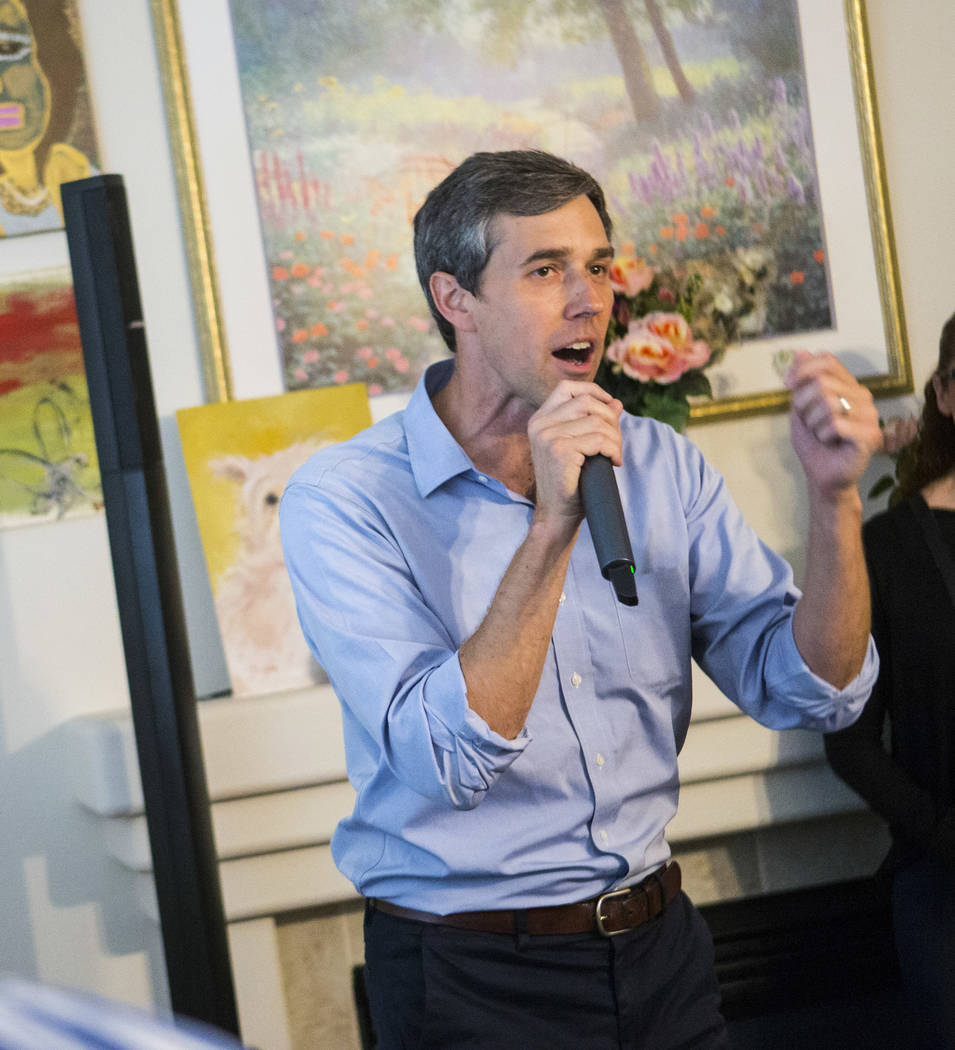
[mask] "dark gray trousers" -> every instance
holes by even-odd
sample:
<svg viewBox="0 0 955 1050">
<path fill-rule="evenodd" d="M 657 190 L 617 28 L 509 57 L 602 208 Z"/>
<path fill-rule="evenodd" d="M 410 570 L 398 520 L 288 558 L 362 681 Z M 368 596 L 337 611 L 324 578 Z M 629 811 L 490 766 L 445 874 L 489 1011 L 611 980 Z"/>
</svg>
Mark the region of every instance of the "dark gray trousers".
<svg viewBox="0 0 955 1050">
<path fill-rule="evenodd" d="M 432 925 L 390 915 L 368 906 L 365 918 L 366 982 L 378 1050 L 686 1050 L 726 1050 L 730 1045 L 719 1007 L 719 993 L 714 971 L 712 938 L 703 918 L 683 893 L 657 919 L 608 940 L 596 934 L 531 936 L 480 933 Z"/>
</svg>

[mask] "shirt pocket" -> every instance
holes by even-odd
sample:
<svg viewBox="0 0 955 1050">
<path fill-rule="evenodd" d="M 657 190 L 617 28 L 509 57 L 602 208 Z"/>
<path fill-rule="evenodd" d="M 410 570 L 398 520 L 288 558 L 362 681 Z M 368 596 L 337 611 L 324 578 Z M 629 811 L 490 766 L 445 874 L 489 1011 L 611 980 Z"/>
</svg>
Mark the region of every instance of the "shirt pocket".
<svg viewBox="0 0 955 1050">
<path fill-rule="evenodd" d="M 631 607 L 615 600 L 615 611 L 628 673 L 636 685 L 658 691 L 666 691 L 683 682 L 689 672 L 690 650 L 690 603 L 685 574 L 677 568 L 664 568 L 634 574 L 639 604 Z"/>
</svg>

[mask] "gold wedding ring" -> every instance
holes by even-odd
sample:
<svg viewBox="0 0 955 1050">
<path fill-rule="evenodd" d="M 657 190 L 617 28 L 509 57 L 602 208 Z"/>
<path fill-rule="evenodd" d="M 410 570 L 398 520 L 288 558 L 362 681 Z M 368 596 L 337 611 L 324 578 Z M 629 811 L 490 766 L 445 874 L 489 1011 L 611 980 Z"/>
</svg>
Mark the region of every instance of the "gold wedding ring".
<svg viewBox="0 0 955 1050">
<path fill-rule="evenodd" d="M 838 398 L 841 409 L 841 412 L 843 416 L 849 415 L 851 408 L 851 404 L 845 397 L 841 396 Z"/>
</svg>

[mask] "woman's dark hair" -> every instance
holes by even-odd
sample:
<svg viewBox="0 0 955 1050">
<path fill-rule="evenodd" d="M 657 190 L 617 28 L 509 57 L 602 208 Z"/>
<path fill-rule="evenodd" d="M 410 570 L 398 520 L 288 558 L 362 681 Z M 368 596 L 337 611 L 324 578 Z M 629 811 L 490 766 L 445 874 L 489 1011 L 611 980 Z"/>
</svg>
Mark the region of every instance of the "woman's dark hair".
<svg viewBox="0 0 955 1050">
<path fill-rule="evenodd" d="M 451 351 L 455 350 L 455 329 L 439 312 L 429 290 L 431 274 L 441 271 L 452 274 L 462 288 L 477 294 L 480 277 L 495 247 L 492 223 L 498 215 L 536 216 L 555 210 L 581 196 L 586 196 L 596 208 L 609 241 L 613 230 L 601 187 L 590 174 L 571 163 L 546 152 L 531 150 L 474 153 L 432 190 L 414 218 L 414 247 L 418 278 L 440 332 Z"/>
<path fill-rule="evenodd" d="M 955 468 L 955 422 L 952 417 L 944 414 L 939 410 L 932 378 L 937 377 L 944 388 L 955 382 L 952 374 L 955 369 L 955 313 L 943 326 L 940 339 L 938 365 L 926 384 L 924 392 L 924 405 L 915 439 L 900 454 L 898 466 L 899 497 L 906 498 L 915 494 L 928 484 Z"/>
</svg>

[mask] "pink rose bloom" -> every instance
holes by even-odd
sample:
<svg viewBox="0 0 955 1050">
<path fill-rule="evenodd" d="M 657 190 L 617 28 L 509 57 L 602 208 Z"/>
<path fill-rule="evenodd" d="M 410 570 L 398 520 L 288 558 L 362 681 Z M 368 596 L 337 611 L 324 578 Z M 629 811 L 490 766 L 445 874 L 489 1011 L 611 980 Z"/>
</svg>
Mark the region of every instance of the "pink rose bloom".
<svg viewBox="0 0 955 1050">
<path fill-rule="evenodd" d="M 625 375 L 640 381 L 655 381 L 662 384 L 674 382 L 683 372 L 682 364 L 670 343 L 653 334 L 642 324 L 638 322 L 630 325 L 625 336 L 611 343 L 606 352 L 608 359 L 620 365 Z"/>
<path fill-rule="evenodd" d="M 704 341 L 700 340 L 696 340 L 684 348 L 683 354 L 687 369 L 703 367 L 709 361 L 712 351 L 710 346 Z"/>
<path fill-rule="evenodd" d="M 646 264 L 644 260 L 628 256 L 619 256 L 614 259 L 609 271 L 610 282 L 613 289 L 628 296 L 633 296 L 649 287 L 652 282 L 656 272 L 654 268 Z"/>
<path fill-rule="evenodd" d="M 649 331 L 670 343 L 677 355 L 681 357 L 684 363 L 684 370 L 702 366 L 708 361 L 711 355 L 711 349 L 707 343 L 693 338 L 692 329 L 682 315 L 675 313 L 656 312 L 647 315 L 642 319 Z"/>
<path fill-rule="evenodd" d="M 631 323 L 625 336 L 611 344 L 606 351 L 608 359 L 620 365 L 624 374 L 640 381 L 654 381 L 663 385 L 677 381 L 689 368 L 698 367 L 709 359 L 710 349 L 706 343 L 690 339 L 681 342 L 690 331 L 684 320 L 685 334 L 675 322 L 658 325 L 659 331 L 653 331 L 647 323 L 650 317 L 676 317 L 680 315 L 666 315 L 656 314 Z M 677 338 L 677 345 L 662 334 L 669 331 Z"/>
</svg>

